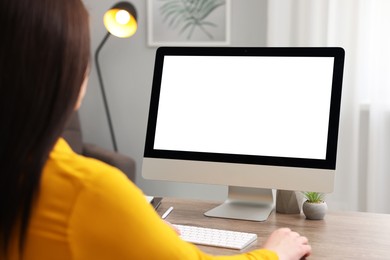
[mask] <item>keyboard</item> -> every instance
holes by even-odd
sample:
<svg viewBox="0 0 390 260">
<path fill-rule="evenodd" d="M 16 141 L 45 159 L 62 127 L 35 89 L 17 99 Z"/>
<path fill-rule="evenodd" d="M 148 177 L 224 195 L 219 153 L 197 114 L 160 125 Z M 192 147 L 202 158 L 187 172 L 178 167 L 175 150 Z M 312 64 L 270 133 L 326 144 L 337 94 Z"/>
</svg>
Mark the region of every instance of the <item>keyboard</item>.
<svg viewBox="0 0 390 260">
<path fill-rule="evenodd" d="M 241 250 L 249 245 L 257 239 L 257 235 L 253 233 L 240 232 L 236 231 L 232 231 L 201 227 L 173 224 L 181 233 L 180 237 L 184 240 L 188 242 L 200 245 L 203 245 L 219 247 Z"/>
</svg>

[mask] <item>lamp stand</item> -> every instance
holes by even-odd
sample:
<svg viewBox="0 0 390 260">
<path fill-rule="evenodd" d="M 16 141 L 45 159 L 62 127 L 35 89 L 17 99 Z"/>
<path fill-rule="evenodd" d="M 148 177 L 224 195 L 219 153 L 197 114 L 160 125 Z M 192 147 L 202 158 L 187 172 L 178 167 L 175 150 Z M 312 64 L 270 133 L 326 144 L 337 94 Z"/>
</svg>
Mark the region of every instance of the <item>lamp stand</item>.
<svg viewBox="0 0 390 260">
<path fill-rule="evenodd" d="M 112 122 L 110 114 L 106 95 L 102 78 L 98 59 L 99 54 L 101 49 L 107 40 L 110 35 L 109 31 L 103 39 L 97 48 L 95 54 L 95 61 L 97 72 L 99 82 L 102 94 L 103 100 L 103 102 L 107 118 L 109 128 L 112 141 L 113 148 L 116 153 L 118 150 Z"/>
</svg>

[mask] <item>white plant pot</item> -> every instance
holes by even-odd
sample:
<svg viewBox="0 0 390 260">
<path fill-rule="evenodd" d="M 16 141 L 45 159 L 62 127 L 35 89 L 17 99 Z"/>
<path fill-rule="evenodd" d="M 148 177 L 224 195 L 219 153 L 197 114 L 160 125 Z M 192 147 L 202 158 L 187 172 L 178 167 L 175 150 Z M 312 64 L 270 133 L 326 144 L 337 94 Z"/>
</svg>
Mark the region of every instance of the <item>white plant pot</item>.
<svg viewBox="0 0 390 260">
<path fill-rule="evenodd" d="M 305 201 L 302 208 L 303 212 L 307 219 L 314 220 L 320 220 L 324 219 L 327 209 L 327 204 L 326 202 L 316 203 L 310 203 L 306 201 Z"/>
</svg>

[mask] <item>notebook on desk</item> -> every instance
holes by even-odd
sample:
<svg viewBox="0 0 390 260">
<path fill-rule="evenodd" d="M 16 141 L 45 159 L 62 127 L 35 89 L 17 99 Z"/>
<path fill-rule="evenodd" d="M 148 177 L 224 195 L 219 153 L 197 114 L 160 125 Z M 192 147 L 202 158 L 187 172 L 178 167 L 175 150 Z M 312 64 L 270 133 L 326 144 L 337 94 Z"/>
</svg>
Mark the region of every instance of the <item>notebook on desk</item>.
<svg viewBox="0 0 390 260">
<path fill-rule="evenodd" d="M 161 203 L 162 197 L 158 197 L 150 196 L 145 195 L 146 200 L 153 205 L 154 209 L 157 209 Z"/>
</svg>

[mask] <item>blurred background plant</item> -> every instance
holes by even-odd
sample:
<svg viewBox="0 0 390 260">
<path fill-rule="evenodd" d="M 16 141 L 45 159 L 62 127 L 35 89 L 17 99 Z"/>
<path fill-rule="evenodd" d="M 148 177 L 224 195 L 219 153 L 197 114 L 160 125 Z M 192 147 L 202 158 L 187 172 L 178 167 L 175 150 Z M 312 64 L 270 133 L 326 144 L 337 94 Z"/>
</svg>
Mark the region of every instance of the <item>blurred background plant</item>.
<svg viewBox="0 0 390 260">
<path fill-rule="evenodd" d="M 226 4 L 225 0 L 159 0 L 164 3 L 159 9 L 164 21 L 171 28 L 179 30 L 179 35 L 186 33 L 187 40 L 191 38 L 196 28 L 206 35 L 209 39 L 213 39 L 213 35 L 206 29 L 209 27 L 217 27 L 217 24 L 206 20 L 216 9 Z"/>
</svg>

